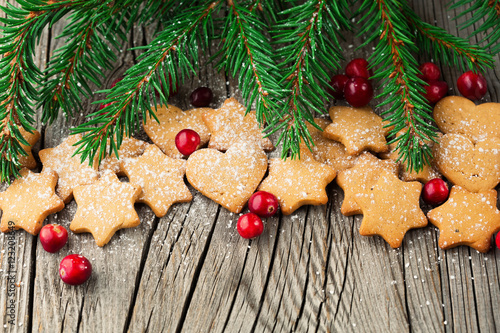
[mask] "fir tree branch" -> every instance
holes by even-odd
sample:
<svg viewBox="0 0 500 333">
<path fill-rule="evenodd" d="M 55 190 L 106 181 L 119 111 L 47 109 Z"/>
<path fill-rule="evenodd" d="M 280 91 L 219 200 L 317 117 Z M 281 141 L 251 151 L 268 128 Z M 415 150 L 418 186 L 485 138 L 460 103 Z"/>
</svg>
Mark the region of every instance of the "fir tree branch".
<svg viewBox="0 0 500 333">
<path fill-rule="evenodd" d="M 367 12 L 362 19 L 363 25 L 360 31 L 373 31 L 365 43 L 379 39 L 374 51 L 369 60 L 372 66 L 380 66 L 373 78 L 381 79 L 384 89 L 379 97 L 385 99 L 379 106 L 391 104 L 388 110 L 382 113 L 394 128 L 390 133 L 394 136 L 403 129 L 407 129 L 404 135 L 395 138 L 392 142 L 397 142 L 397 148 L 400 153 L 400 160 L 405 161 L 410 170 L 419 170 L 430 160 L 431 150 L 426 141 L 435 140 L 436 135 L 435 128 L 432 124 L 431 109 L 421 94 L 423 90 L 423 82 L 417 77 L 418 65 L 413 55 L 419 52 L 412 40 L 413 33 L 402 11 L 401 2 L 394 0 L 365 0 L 360 8 L 359 13 Z"/>
<path fill-rule="evenodd" d="M 476 30 L 472 33 L 470 37 L 477 35 L 483 35 L 479 40 L 479 44 L 486 43 L 484 47 L 490 50 L 494 54 L 500 53 L 500 0 L 455 0 L 452 6 L 450 6 L 450 10 L 462 7 L 464 8 L 462 9 L 455 19 L 471 14 L 470 19 L 466 20 L 463 24 L 459 25 L 460 29 L 465 29 L 484 19 L 484 20 Z"/>
<path fill-rule="evenodd" d="M 65 28 L 59 38 L 67 38 L 67 43 L 55 51 L 49 62 L 44 74 L 46 82 L 40 93 L 41 97 L 40 104 L 43 108 L 42 121 L 50 123 L 56 119 L 61 109 L 67 116 L 71 116 L 74 109 L 81 109 L 81 95 L 86 98 L 90 97 L 93 93 L 87 82 L 93 82 L 96 86 L 101 86 L 101 78 L 104 73 L 104 69 L 110 69 L 112 63 L 116 58 L 115 54 L 106 43 L 106 41 L 117 50 L 119 49 L 117 37 L 114 33 L 119 27 L 108 29 L 115 24 L 114 19 L 108 14 L 103 18 L 98 9 L 83 13 L 77 12 L 71 16 L 71 21 Z M 119 34 L 122 40 L 126 38 L 123 33 Z M 110 29 L 113 33 L 106 34 Z"/>
<path fill-rule="evenodd" d="M 483 48 L 477 45 L 472 45 L 465 39 L 458 37 L 452 35 L 442 28 L 434 26 L 423 21 L 407 4 L 403 4 L 404 12 L 407 19 L 416 32 L 416 42 L 420 49 L 423 49 L 426 53 L 430 54 L 441 62 L 447 64 L 452 64 L 458 67 L 459 65 L 464 72 L 466 67 L 472 70 L 477 71 L 483 71 L 487 68 L 493 68 L 493 59 L 490 53 Z"/>
<path fill-rule="evenodd" d="M 313 118 L 313 112 L 324 113 L 324 100 L 330 97 L 326 91 L 328 84 L 329 76 L 328 72 L 340 68 L 339 62 L 342 57 L 340 45 L 337 38 L 337 34 L 341 29 L 350 27 L 347 20 L 347 3 L 342 1 L 309 0 L 302 4 L 293 6 L 279 14 L 284 18 L 277 23 L 274 29 L 278 43 L 286 45 L 278 50 L 276 58 L 281 61 L 282 85 L 286 95 L 281 112 L 282 123 L 275 120 L 269 124 L 274 130 L 282 129 L 279 140 L 283 142 L 282 156 L 285 157 L 290 154 L 294 156 L 298 155 L 301 138 L 310 147 L 313 143 L 306 125 L 306 121 L 317 127 Z"/>
<path fill-rule="evenodd" d="M 215 57 L 219 59 L 216 67 L 236 76 L 239 72 L 239 87 L 249 109 L 255 102 L 257 120 L 263 125 L 265 119 L 279 118 L 277 102 L 280 98 L 280 86 L 277 80 L 278 70 L 272 58 L 272 51 L 269 38 L 265 37 L 266 30 L 265 25 L 254 11 L 261 5 L 259 1 L 251 2 L 247 9 L 236 1 L 231 0 L 227 2 L 228 14 L 225 19 L 224 28 L 220 37 L 222 47 Z"/>
<path fill-rule="evenodd" d="M 162 104 L 167 104 L 169 91 L 171 86 L 176 86 L 179 79 L 178 70 L 182 79 L 189 73 L 195 73 L 195 69 L 198 65 L 198 54 L 200 46 L 208 48 L 208 41 L 213 29 L 212 24 L 212 13 L 218 8 L 220 1 L 211 2 L 205 1 L 203 5 L 196 6 L 178 14 L 175 21 L 163 31 L 147 46 L 138 48 L 147 50 L 139 57 L 139 62 L 126 71 L 124 79 L 118 82 L 115 87 L 104 92 L 109 93 L 107 98 L 100 102 L 109 106 L 91 115 L 91 120 L 73 129 L 73 133 L 85 133 L 75 153 L 80 154 L 82 162 L 88 159 L 91 164 L 96 154 L 99 162 L 105 157 L 107 142 L 109 138 L 109 153 L 117 154 L 124 134 L 128 136 L 141 128 L 140 114 L 145 119 L 149 116 L 156 117 L 151 105 L 157 106 L 157 99 L 152 92 L 157 91 Z M 204 38 L 198 38 L 202 34 Z"/>
<path fill-rule="evenodd" d="M 20 134 L 19 125 L 31 133 L 34 129 L 34 104 L 38 99 L 38 94 L 34 86 L 40 82 L 41 74 L 33 59 L 35 44 L 39 39 L 45 26 L 56 21 L 70 11 L 77 8 L 81 9 L 90 8 L 104 1 L 55 1 L 25 0 L 19 2 L 22 8 L 17 8 L 9 4 L 1 9 L 6 13 L 7 18 L 0 18 L 0 22 L 4 24 L 2 37 L 0 39 L 0 52 L 3 56 L 0 62 L 1 73 L 0 80 L 0 165 L 2 181 L 10 181 L 10 175 L 19 176 L 19 155 L 27 155 L 20 143 L 28 144 Z"/>
</svg>

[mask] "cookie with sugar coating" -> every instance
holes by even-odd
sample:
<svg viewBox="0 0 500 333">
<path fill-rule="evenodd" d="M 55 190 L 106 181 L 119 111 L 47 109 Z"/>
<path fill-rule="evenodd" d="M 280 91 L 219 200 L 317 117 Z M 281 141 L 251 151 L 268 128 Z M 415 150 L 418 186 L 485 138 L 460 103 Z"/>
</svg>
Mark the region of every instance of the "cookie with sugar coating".
<svg viewBox="0 0 500 333">
<path fill-rule="evenodd" d="M 239 213 L 252 195 L 266 173 L 268 161 L 265 153 L 256 143 L 245 141 L 241 141 L 234 144 L 224 153 L 215 149 L 207 148 L 196 151 L 190 155 L 187 161 L 186 172 L 187 179 L 190 184 L 204 195 L 234 213 Z"/>
</svg>

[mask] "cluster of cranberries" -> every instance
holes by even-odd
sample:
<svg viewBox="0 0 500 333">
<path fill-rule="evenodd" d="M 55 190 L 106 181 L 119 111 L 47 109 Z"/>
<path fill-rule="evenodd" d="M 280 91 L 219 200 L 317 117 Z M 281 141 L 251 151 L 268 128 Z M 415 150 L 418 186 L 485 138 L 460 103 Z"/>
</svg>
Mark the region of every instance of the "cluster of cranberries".
<svg viewBox="0 0 500 333">
<path fill-rule="evenodd" d="M 92 271 L 92 266 L 88 259 L 81 255 L 76 254 L 72 254 L 65 257 L 61 262 L 59 268 L 59 274 L 61 279 L 66 283 L 70 285 L 78 285 L 82 284 L 89 279 Z M 40 241 L 44 250 L 50 253 L 58 252 L 67 243 L 68 237 L 68 233 L 65 227 L 55 224 L 48 224 L 42 228 L 39 235 Z"/>
<path fill-rule="evenodd" d="M 425 93 L 423 95 L 430 104 L 435 104 L 444 97 L 447 93 L 448 89 L 448 85 L 445 81 L 439 80 L 441 76 L 441 73 L 438 66 L 435 64 L 430 62 L 426 62 L 419 67 L 420 74 L 416 75 L 421 79 L 427 83 L 427 85 L 424 85 Z"/>
<path fill-rule="evenodd" d="M 263 191 L 258 191 L 251 196 L 248 202 L 248 207 L 251 213 L 247 213 L 239 217 L 237 224 L 237 230 L 241 237 L 247 239 L 251 239 L 257 237 L 263 233 L 264 226 L 261 218 L 267 218 L 273 216 L 277 211 L 279 206 L 277 198 L 273 194 Z"/>
<path fill-rule="evenodd" d="M 350 105 L 354 107 L 362 107 L 368 104 L 373 97 L 373 88 L 369 79 L 373 74 L 366 59 L 362 58 L 356 58 L 348 63 L 345 69 L 345 74 L 334 75 L 331 79 L 330 84 L 331 88 L 329 92 L 335 99 L 340 100 L 345 98 Z"/>
</svg>

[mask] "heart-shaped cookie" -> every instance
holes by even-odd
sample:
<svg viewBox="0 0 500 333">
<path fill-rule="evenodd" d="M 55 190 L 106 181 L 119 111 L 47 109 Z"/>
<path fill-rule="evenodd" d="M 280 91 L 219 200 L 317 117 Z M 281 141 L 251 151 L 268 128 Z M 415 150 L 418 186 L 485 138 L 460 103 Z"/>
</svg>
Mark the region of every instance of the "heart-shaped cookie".
<svg viewBox="0 0 500 333">
<path fill-rule="evenodd" d="M 445 133 L 450 133 L 461 134 L 468 137 L 475 142 L 482 140 L 488 137 L 500 137 L 500 103 L 485 103 L 476 106 L 473 102 L 465 98 L 457 96 L 450 96 L 444 98 L 436 104 L 433 112 L 433 116 L 440 130 Z"/>
<path fill-rule="evenodd" d="M 257 144 L 253 143 L 240 141 L 229 148 L 226 153 L 222 153 L 217 150 L 209 148 L 196 151 L 188 158 L 186 168 L 186 174 L 188 182 L 196 189 L 206 196 L 234 213 L 239 213 L 254 192 L 264 176 L 266 172 L 268 163 L 266 154 Z"/>
<path fill-rule="evenodd" d="M 435 146 L 434 153 L 436 164 L 443 175 L 454 184 L 465 187 L 468 191 L 475 192 L 480 192 L 492 189 L 500 182 L 500 138 L 496 137 L 487 138 L 474 144 L 469 138 L 459 134 L 446 134 L 440 138 L 439 144 Z"/>
</svg>

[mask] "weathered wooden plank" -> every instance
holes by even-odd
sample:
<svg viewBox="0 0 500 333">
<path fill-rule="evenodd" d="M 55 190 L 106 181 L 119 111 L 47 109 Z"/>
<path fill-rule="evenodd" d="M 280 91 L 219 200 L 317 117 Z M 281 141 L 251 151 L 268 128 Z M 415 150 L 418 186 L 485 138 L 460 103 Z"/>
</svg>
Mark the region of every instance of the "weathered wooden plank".
<svg viewBox="0 0 500 333">
<path fill-rule="evenodd" d="M 213 243 L 217 245 L 218 254 L 226 256 L 225 244 L 218 243 L 212 239 L 218 223 L 228 224 L 228 218 L 219 206 L 190 187 L 194 197 L 190 204 L 179 205 L 158 222 L 158 226 L 153 235 L 149 252 L 146 259 L 143 276 L 140 282 L 135 305 L 131 319 L 129 331 L 134 332 L 148 329 L 153 332 L 181 330 L 186 314 L 192 303 L 192 296 L 195 289 L 198 285 L 203 286 L 199 273 L 209 252 L 209 245 Z M 200 69 L 197 76 L 192 78 L 179 87 L 179 93 L 168 102 L 185 110 L 193 107 L 189 105 L 189 97 L 192 90 L 200 86 L 207 86 L 212 89 L 214 96 L 213 107 L 218 107 L 227 96 L 226 79 L 224 73 L 219 73 L 207 62 L 211 54 L 203 54 Z M 225 218 L 218 218 L 220 213 Z"/>
<path fill-rule="evenodd" d="M 3 315 L 0 324 L 0 331 L 5 332 L 23 332 L 27 330 L 31 324 L 32 318 L 31 314 L 34 271 L 34 247 L 38 239 L 23 231 L 17 231 L 10 233 L 0 235 L 0 274 L 3 277 L 0 282 L 0 311 Z M 45 66 L 49 40 L 49 31 L 47 27 L 42 34 L 39 43 L 39 50 L 34 56 L 34 62 L 42 70 Z M 4 6 L 8 3 L 18 7 L 17 2 L 10 0 L 8 1 L 0 0 L 0 5 Z M 41 131 L 41 125 L 38 120 L 38 112 L 35 118 L 37 122 L 36 128 Z M 1 184 L 2 191 L 6 188 L 6 184 Z M 35 146 L 34 151 L 38 150 L 40 143 Z M 5 17 L 3 10 L 0 14 Z"/>
<path fill-rule="evenodd" d="M 143 252 L 148 246 L 152 228 L 156 224 L 156 220 L 150 209 L 143 205 L 136 205 L 142 224 L 136 228 L 119 231 L 105 247 L 99 248 L 90 234 L 77 235 L 70 232 L 69 243 L 58 254 L 49 254 L 40 246 L 36 246 L 36 272 L 34 288 L 33 331 L 48 332 L 60 331 L 107 332 L 122 332 L 127 323 L 129 310 L 135 294 L 135 285 L 139 278 Z M 59 263 L 63 257 L 72 253 L 78 253 L 87 257 L 93 265 L 93 274 L 89 282 L 79 287 L 66 286 L 58 276 Z M 71 127 L 84 121 L 85 115 L 94 111 L 98 106 L 89 104 L 98 97 L 94 96 L 91 100 L 84 102 L 84 110 L 68 121 L 61 115 L 45 132 L 45 147 L 55 147 L 68 135 Z M 62 212 L 48 218 L 48 222 L 61 224 L 69 229 L 69 225 L 76 211 L 76 204 L 73 200 Z M 124 52 L 119 55 L 118 65 L 114 72 L 106 73 L 108 84 L 134 62 L 131 52 Z M 54 26 L 53 35 L 60 33 L 64 22 Z M 59 41 L 53 41 L 51 52 L 61 45 Z"/>
</svg>

